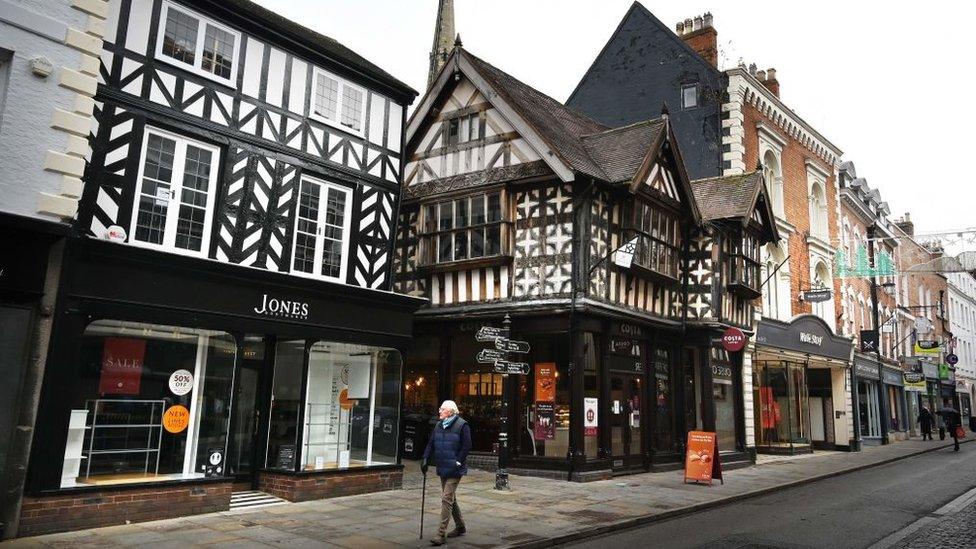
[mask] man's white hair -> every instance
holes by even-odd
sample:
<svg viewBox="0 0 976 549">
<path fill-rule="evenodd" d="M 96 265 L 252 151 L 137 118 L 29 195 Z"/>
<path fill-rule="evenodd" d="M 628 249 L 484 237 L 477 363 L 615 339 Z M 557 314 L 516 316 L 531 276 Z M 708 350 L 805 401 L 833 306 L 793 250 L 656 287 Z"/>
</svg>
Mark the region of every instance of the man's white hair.
<svg viewBox="0 0 976 549">
<path fill-rule="evenodd" d="M 455 415 L 459 414 L 459 410 L 457 404 L 452 400 L 446 400 L 441 404 L 440 409 L 445 410 L 451 411 Z"/>
</svg>

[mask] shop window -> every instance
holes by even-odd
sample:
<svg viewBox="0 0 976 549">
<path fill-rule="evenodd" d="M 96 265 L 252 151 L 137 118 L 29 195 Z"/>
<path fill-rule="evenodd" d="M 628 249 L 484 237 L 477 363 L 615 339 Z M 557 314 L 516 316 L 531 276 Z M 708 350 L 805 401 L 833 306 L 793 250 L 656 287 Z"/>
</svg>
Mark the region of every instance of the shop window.
<svg viewBox="0 0 976 549">
<path fill-rule="evenodd" d="M 724 349 L 716 347 L 711 347 L 711 356 L 712 388 L 715 419 L 715 427 L 719 451 L 735 451 L 738 445 L 736 430 L 737 410 L 735 403 L 735 388 L 734 377 L 737 369 Z"/>
<path fill-rule="evenodd" d="M 404 385 L 404 401 L 403 410 L 404 414 L 416 414 L 421 422 L 435 416 L 439 406 L 438 391 L 440 372 L 440 337 L 414 337 L 413 346 L 406 358 Z"/>
<path fill-rule="evenodd" d="M 312 117 L 344 130 L 362 134 L 365 116 L 365 106 L 366 94 L 365 89 L 315 67 L 314 89 L 312 111 Z"/>
<path fill-rule="evenodd" d="M 61 486 L 102 485 L 224 475 L 232 382 L 237 346 L 230 334 L 187 327 L 169 326 L 101 319 L 86 327 L 78 360 L 78 369 L 69 388 L 71 411 L 66 424 L 67 433 Z"/>
<path fill-rule="evenodd" d="M 599 408 L 601 380 L 599 362 L 601 356 L 597 342 L 597 334 L 587 331 L 583 336 L 583 355 L 582 359 L 584 390 L 584 417 L 583 422 L 584 448 L 586 457 L 594 459 L 601 457 L 599 453 L 599 422 L 600 412 Z"/>
<path fill-rule="evenodd" d="M 303 433 L 302 470 L 343 469 L 395 463 L 398 437 L 401 373 L 401 357 L 397 350 L 353 344 L 319 341 L 310 347 Z"/>
<path fill-rule="evenodd" d="M 679 276 L 678 271 L 679 250 L 681 243 L 680 226 L 677 216 L 645 201 L 635 200 L 632 205 L 624 237 L 625 242 L 637 237 L 637 248 L 633 262 L 638 266 L 677 282 Z"/>
<path fill-rule="evenodd" d="M 185 8 L 165 1 L 162 6 L 162 20 L 164 24 L 160 25 L 160 36 L 158 40 L 157 58 L 185 69 L 229 85 L 234 82 L 236 75 L 236 63 L 240 42 L 240 34 L 226 27 L 209 20 Z"/>
<path fill-rule="evenodd" d="M 801 363 L 770 361 L 756 361 L 754 368 L 754 376 L 753 380 L 757 446 L 772 448 L 793 448 L 797 445 L 809 445 L 809 398 L 806 377 L 806 365 Z"/>
<path fill-rule="evenodd" d="M 136 245 L 155 248 L 186 255 L 207 256 L 216 192 L 217 167 L 219 163 L 219 150 L 212 146 L 153 128 L 146 127 L 138 180 L 130 242 Z"/>
<path fill-rule="evenodd" d="M 505 216 L 503 191 L 494 191 L 423 206 L 424 213 L 421 243 L 421 265 L 429 265 L 474 259 L 487 258 L 511 254 L 508 238 L 508 224 Z"/>
<path fill-rule="evenodd" d="M 351 214 L 350 188 L 334 184 L 303 177 L 301 182 L 298 208 L 295 223 L 295 235 L 293 253 L 293 274 L 342 282 L 345 278 Z"/>
<path fill-rule="evenodd" d="M 519 455 L 565 459 L 569 445 L 571 379 L 566 370 L 569 358 L 569 335 L 553 337 L 538 337 L 528 338 L 532 351 L 526 358 L 530 365 L 529 375 L 517 377 L 519 385 Z"/>
<path fill-rule="evenodd" d="M 666 348 L 659 347 L 654 349 L 652 359 L 654 382 L 655 408 L 655 421 L 653 441 L 655 451 L 666 452 L 674 450 L 676 441 L 674 432 L 675 428 L 674 407 L 674 397 L 671 360 L 671 351 Z"/>
</svg>

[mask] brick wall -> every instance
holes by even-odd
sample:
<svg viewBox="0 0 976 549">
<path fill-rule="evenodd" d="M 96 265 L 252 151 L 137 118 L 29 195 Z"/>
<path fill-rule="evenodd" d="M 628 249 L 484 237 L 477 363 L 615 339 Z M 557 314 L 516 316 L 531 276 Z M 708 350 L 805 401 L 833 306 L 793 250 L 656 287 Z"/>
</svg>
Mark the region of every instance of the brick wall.
<svg viewBox="0 0 976 549">
<path fill-rule="evenodd" d="M 377 471 L 364 471 L 326 472 L 321 474 L 297 475 L 284 473 L 262 472 L 259 477 L 259 490 L 293 502 L 306 501 L 397 489 L 402 486 L 402 467 Z"/>
<path fill-rule="evenodd" d="M 18 536 L 28 536 L 154 520 L 229 510 L 232 482 L 228 481 L 215 483 L 167 486 L 142 487 L 131 489 L 119 489 L 45 496 L 25 496 L 21 513 Z"/>
<path fill-rule="evenodd" d="M 838 196 L 834 168 L 794 138 L 784 132 L 771 120 L 762 114 L 750 103 L 745 103 L 742 110 L 743 118 L 743 129 L 744 163 L 748 172 L 754 170 L 759 160 L 759 139 L 757 123 L 762 122 L 786 142 L 781 155 L 781 168 L 783 187 L 784 212 L 786 221 L 796 228 L 784 247 L 789 255 L 791 308 L 792 315 L 813 313 L 811 303 L 801 302 L 797 299 L 800 291 L 811 288 L 811 271 L 809 247 L 806 240 L 811 228 L 810 211 L 810 200 L 806 162 L 809 160 L 831 176 L 826 179 L 825 191 L 827 206 L 828 243 L 835 248 L 837 243 Z M 840 311 L 840 303 L 835 301 L 835 311 Z M 835 283 L 835 296 L 839 288 Z"/>
</svg>

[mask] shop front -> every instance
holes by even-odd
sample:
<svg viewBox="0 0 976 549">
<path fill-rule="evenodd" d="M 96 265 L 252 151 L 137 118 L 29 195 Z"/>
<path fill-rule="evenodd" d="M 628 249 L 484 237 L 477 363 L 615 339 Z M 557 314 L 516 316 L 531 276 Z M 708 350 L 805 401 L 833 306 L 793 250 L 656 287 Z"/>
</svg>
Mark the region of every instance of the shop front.
<svg viewBox="0 0 976 549">
<path fill-rule="evenodd" d="M 452 320 L 418 318 L 413 349 L 405 366 L 405 408 L 424 429 L 441 400 L 454 399 L 472 428 L 471 465 L 492 469 L 497 465 L 498 437 L 506 410 L 510 447 L 509 472 L 581 481 L 604 479 L 616 474 L 681 467 L 685 432 L 709 420 L 702 410 L 711 408 L 711 392 L 698 390 L 711 382 L 707 348 L 683 347 L 679 327 L 611 319 L 583 312 L 577 316 L 577 337 L 571 337 L 569 314 L 511 313 L 510 338 L 529 343 L 529 352 L 510 356 L 510 360 L 528 363 L 528 375 L 504 375 L 494 372 L 493 358 L 482 354 L 483 349 L 495 349 L 492 341 L 477 341 L 477 331 L 484 326 L 503 327 L 504 314 Z"/>
<path fill-rule="evenodd" d="M 852 434 L 846 400 L 850 379 L 848 375 L 852 346 L 851 340 L 834 334 L 820 318 L 812 315 L 801 315 L 788 322 L 763 317 L 757 331 L 755 356 L 753 363 L 754 415 L 757 451 L 761 453 L 803 453 L 818 449 L 851 449 Z"/>
<path fill-rule="evenodd" d="M 403 474 L 397 456 L 402 384 L 402 352 L 410 343 L 412 314 L 423 300 L 216 263 L 160 255 L 84 238 L 71 244 L 46 373 L 21 528 L 31 533 L 228 509 L 231 491 L 256 489 L 292 502 L 398 487 Z M 36 510 L 72 506 L 71 525 Z M 146 494 L 155 494 L 172 501 L 158 507 Z"/>
<path fill-rule="evenodd" d="M 909 420 L 906 394 L 904 386 L 904 373 L 901 369 L 887 365 L 882 368 L 882 388 L 886 400 L 889 436 L 889 440 L 907 440 L 909 435 Z"/>
<path fill-rule="evenodd" d="M 972 416 L 972 407 L 970 395 L 972 385 L 971 381 L 958 379 L 956 381 L 956 389 L 959 405 L 958 409 L 961 415 L 961 419 L 964 425 L 970 425 Z"/>
<path fill-rule="evenodd" d="M 880 443 L 882 434 L 881 428 L 882 414 L 880 398 L 881 388 L 880 379 L 877 362 L 873 358 L 856 353 L 854 358 L 855 392 L 853 398 L 861 442 L 869 444 L 875 444 Z"/>
</svg>

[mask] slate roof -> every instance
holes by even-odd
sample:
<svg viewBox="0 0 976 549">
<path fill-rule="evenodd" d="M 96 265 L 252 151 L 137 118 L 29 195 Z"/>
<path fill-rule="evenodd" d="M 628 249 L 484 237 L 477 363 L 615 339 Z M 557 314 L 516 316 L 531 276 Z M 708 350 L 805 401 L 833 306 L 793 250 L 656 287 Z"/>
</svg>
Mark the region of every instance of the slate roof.
<svg viewBox="0 0 976 549">
<path fill-rule="evenodd" d="M 746 218 L 750 217 L 762 188 L 762 174 L 758 170 L 747 174 L 700 179 L 691 182 L 693 191 L 704 220 L 714 220 Z"/>
<path fill-rule="evenodd" d="M 607 176 L 607 180 L 612 183 L 629 182 L 633 179 L 641 166 L 650 148 L 664 138 L 667 126 L 663 117 L 581 137 L 588 154 L 601 166 Z"/>
<path fill-rule="evenodd" d="M 411 100 L 418 95 L 417 91 L 360 55 L 330 37 L 321 34 L 249 0 L 221 0 L 220 5 L 231 11 L 260 21 L 261 26 L 295 39 L 312 49 L 342 64 L 364 73 L 368 76 L 396 90 Z"/>
<path fill-rule="evenodd" d="M 514 108 L 526 119 L 555 152 L 561 157 L 565 164 L 582 173 L 603 180 L 609 180 L 605 172 L 589 154 L 581 139 L 584 135 L 603 132 L 609 129 L 587 117 L 568 108 L 556 100 L 529 86 L 465 50 L 461 51 L 482 77 Z"/>
</svg>

